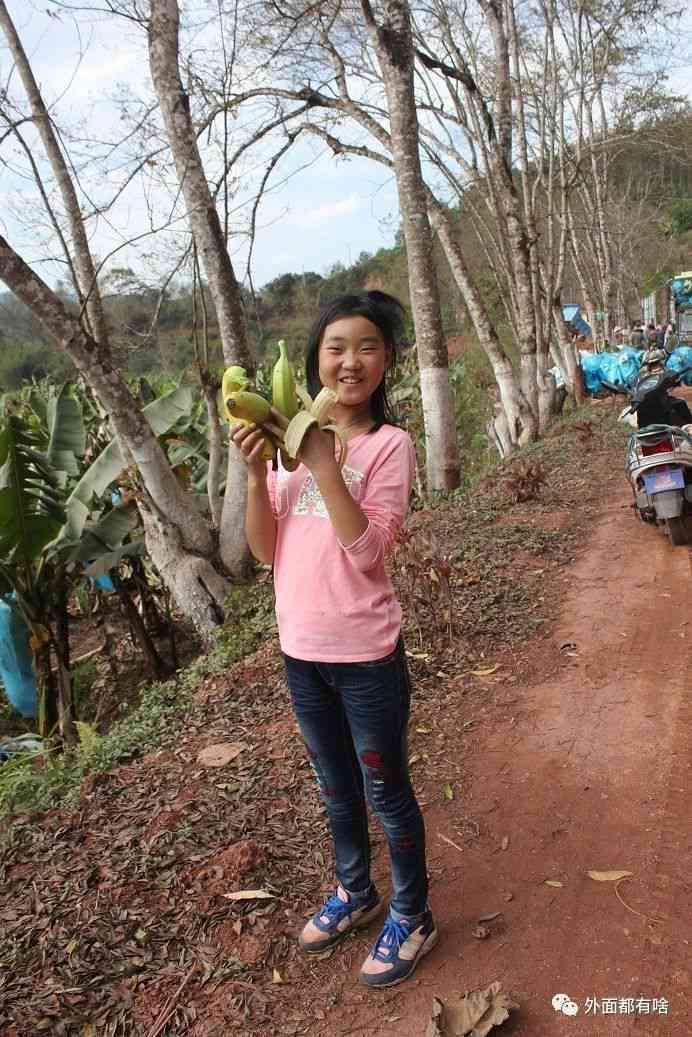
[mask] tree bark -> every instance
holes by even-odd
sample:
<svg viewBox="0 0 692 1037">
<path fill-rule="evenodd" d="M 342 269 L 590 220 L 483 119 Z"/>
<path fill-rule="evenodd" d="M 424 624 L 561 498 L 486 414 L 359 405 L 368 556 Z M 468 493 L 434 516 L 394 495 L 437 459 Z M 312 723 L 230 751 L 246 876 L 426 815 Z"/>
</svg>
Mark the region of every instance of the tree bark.
<svg viewBox="0 0 692 1037">
<path fill-rule="evenodd" d="M 85 300 L 89 328 L 94 339 L 105 349 L 108 342 L 108 330 L 102 306 L 97 280 L 78 198 L 49 115 L 22 45 L 4 1 L 0 0 L 0 24 L 5 34 L 15 64 L 28 98 L 34 122 L 44 146 L 60 191 L 69 225 L 74 251 L 74 268 L 77 279 L 75 286 L 81 304 Z"/>
<path fill-rule="evenodd" d="M 449 214 L 439 202 L 429 194 L 430 218 L 446 256 L 454 279 L 467 307 L 481 346 L 486 354 L 492 367 L 499 393 L 501 406 L 504 411 L 505 421 L 496 442 L 503 456 L 534 439 L 536 430 L 536 421 L 518 383 L 510 360 L 505 353 L 486 309 L 484 302 L 469 273 L 462 250 L 457 241 Z"/>
<path fill-rule="evenodd" d="M 240 290 L 226 244 L 216 206 L 205 175 L 190 111 L 190 99 L 182 84 L 179 68 L 179 10 L 177 0 L 152 0 L 149 27 L 149 53 L 151 74 L 196 245 L 215 307 L 226 366 L 241 365 L 251 374 L 253 365 L 248 345 Z M 243 578 L 248 574 L 250 557 L 244 534 L 245 468 L 237 465 L 232 448 L 229 452 L 225 494 L 220 526 L 219 549 L 224 566 L 233 576 Z"/>
<path fill-rule="evenodd" d="M 455 489 L 460 483 L 460 462 L 458 453 L 454 404 L 448 373 L 448 354 L 443 331 L 437 282 L 433 259 L 433 240 L 428 218 L 426 190 L 420 162 L 418 121 L 414 92 L 414 57 L 408 0 L 384 0 L 385 22 L 377 24 L 368 0 L 361 0 L 367 26 L 376 51 L 386 92 L 390 129 L 391 145 L 406 247 L 411 302 L 415 327 L 426 438 L 426 464 L 429 490 Z"/>
</svg>

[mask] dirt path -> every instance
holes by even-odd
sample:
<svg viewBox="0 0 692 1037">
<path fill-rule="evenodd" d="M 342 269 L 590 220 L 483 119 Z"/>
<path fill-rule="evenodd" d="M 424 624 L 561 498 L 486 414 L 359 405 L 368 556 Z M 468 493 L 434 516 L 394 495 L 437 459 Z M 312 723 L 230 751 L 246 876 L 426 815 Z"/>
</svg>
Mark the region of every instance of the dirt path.
<svg viewBox="0 0 692 1037">
<path fill-rule="evenodd" d="M 692 773 L 692 554 L 685 548 L 672 549 L 662 532 L 637 524 L 618 481 L 618 496 L 606 504 L 593 530 L 593 544 L 569 572 L 569 584 L 558 621 L 534 662 L 541 679 L 531 686 L 507 685 L 496 695 L 466 768 L 468 791 L 426 811 L 432 882 L 431 902 L 441 925 L 440 947 L 422 963 L 413 981 L 378 996 L 347 989 L 338 1008 L 328 1015 L 319 1035 L 424 1037 L 433 994 L 449 1000 L 498 979 L 522 1006 L 498 1033 L 537 1037 L 572 1032 L 582 1037 L 636 1033 L 687 1037 L 692 1031 L 691 825 L 689 804 Z M 596 882 L 585 874 L 591 870 L 626 869 L 634 874 L 618 886 L 619 900 L 612 882 Z M 580 1008 L 576 1020 L 554 1011 L 550 1002 L 556 993 L 567 993 Z M 440 837 L 451 838 L 470 819 L 480 827 L 478 836 L 457 849 Z M 480 940 L 471 935 L 480 917 L 500 910 L 502 915 L 487 925 L 491 936 Z M 349 952 L 354 975 L 371 933 Z M 643 999 L 636 1014 L 632 1004 L 609 1005 L 606 999 Z M 461 734 L 456 751 L 466 752 Z M 597 1013 L 586 1001 L 597 999 Z"/>
</svg>

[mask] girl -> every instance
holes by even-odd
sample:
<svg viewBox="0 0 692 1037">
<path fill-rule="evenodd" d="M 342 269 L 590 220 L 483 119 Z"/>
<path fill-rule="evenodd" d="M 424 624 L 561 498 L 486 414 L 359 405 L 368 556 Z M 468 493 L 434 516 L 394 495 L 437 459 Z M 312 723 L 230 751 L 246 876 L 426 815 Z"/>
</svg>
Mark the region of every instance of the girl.
<svg viewBox="0 0 692 1037">
<path fill-rule="evenodd" d="M 323 309 L 310 332 L 306 358 L 307 389 L 313 397 L 325 385 L 339 394 L 330 419 L 347 433 L 348 457 L 342 472 L 336 462 L 333 434 L 313 428 L 302 444 L 297 471 L 290 473 L 261 461 L 262 433 L 253 427 L 239 428 L 231 436 L 248 464 L 247 540 L 255 557 L 274 566 L 277 622 L 291 700 L 328 815 L 335 851 L 336 891 L 304 927 L 298 942 L 306 953 L 320 953 L 343 939 L 350 930 L 367 925 L 382 909 L 382 900 L 371 879 L 366 798 L 382 823 L 388 842 L 394 892 L 383 928 L 361 969 L 361 981 L 373 987 L 386 987 L 405 980 L 439 937 L 428 903 L 424 824 L 408 774 L 407 748 L 410 684 L 401 631 L 401 611 L 383 561 L 407 512 L 416 458 L 409 435 L 392 424 L 385 386 L 386 372 L 392 369 L 403 334 L 403 306 L 393 297 L 374 291 L 337 298 Z"/>
</svg>

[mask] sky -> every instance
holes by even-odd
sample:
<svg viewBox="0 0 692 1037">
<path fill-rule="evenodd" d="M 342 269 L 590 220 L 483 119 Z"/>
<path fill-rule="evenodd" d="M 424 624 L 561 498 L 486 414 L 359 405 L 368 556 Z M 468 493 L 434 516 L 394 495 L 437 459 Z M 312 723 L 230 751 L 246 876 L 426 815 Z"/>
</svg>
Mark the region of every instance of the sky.
<svg viewBox="0 0 692 1037">
<path fill-rule="evenodd" d="M 390 173 L 363 159 L 335 160 L 330 151 L 313 137 L 295 146 L 274 175 L 273 186 L 259 212 L 252 266 L 253 283 L 257 288 L 284 272 L 314 271 L 324 274 L 335 262 L 350 263 L 363 251 L 373 252 L 393 244 L 398 222 L 396 185 Z M 59 124 L 75 127 L 80 119 L 86 120 L 90 134 L 105 139 L 119 132 L 117 107 L 107 99 L 125 86 L 150 89 L 146 50 L 137 30 L 120 21 L 117 26 L 88 14 L 80 14 L 78 27 L 72 15 L 50 16 L 43 5 L 31 0 L 7 0 L 7 5 L 46 102 L 50 104 Z M 0 157 L 11 161 L 0 164 L 0 231 L 45 279 L 53 283 L 61 274 L 60 268 L 45 258 L 51 254 L 45 235 L 36 232 L 37 197 L 17 171 L 27 163 L 8 143 L 0 147 Z M 150 214 L 139 183 L 133 184 L 109 218 L 89 223 L 92 248 L 102 258 L 150 225 Z M 252 202 L 252 185 L 257 183 L 259 162 L 240 184 L 232 219 L 239 229 L 246 224 Z M 230 249 L 238 278 L 244 278 L 248 248 L 245 234 L 233 238 Z M 133 265 L 144 243 L 119 249 L 108 264 L 120 266 Z M 0 32 L 0 89 L 8 84 L 12 63 Z M 171 193 L 159 192 L 161 222 Z M 106 196 L 94 183 L 85 185 L 91 198 Z M 22 93 L 15 72 L 9 83 L 17 99 Z M 164 270 L 167 263 L 157 254 L 155 261 Z M 25 226 L 28 213 L 33 227 Z"/>
<path fill-rule="evenodd" d="M 273 178 L 273 185 L 260 210 L 252 266 L 253 283 L 257 288 L 284 272 L 314 271 L 324 274 L 335 262 L 350 263 L 362 252 L 392 246 L 398 225 L 396 186 L 390 172 L 364 159 L 336 160 L 317 139 L 300 140 Z M 117 108 L 110 98 L 128 89 L 139 93 L 150 91 L 144 35 L 124 21 L 105 20 L 87 12 L 75 17 L 59 10 L 51 0 L 7 0 L 7 5 L 44 95 L 60 125 L 73 130 L 84 122 L 83 139 L 113 140 L 122 131 Z M 171 180 L 168 190 L 153 186 L 153 179 L 145 175 L 131 184 L 110 214 L 88 223 L 93 250 L 99 259 L 108 258 L 104 269 L 129 265 L 154 280 L 172 267 L 175 244 L 185 226 L 182 219 L 167 233 L 122 247 L 124 242 L 165 221 L 178 185 Z M 0 231 L 50 284 L 64 272 L 51 258 L 53 252 L 35 190 L 21 177 L 27 163 L 10 141 L 0 146 Z M 234 201 L 233 226 L 239 232 L 246 224 L 262 161 L 245 170 Z M 671 88 L 692 96 L 692 67 L 671 53 L 669 64 Z M 0 32 L 0 90 L 6 86 L 17 99 L 23 94 Z M 233 234 L 230 250 L 238 278 L 243 280 L 248 249 L 245 234 Z M 104 201 L 116 180 L 112 171 L 100 181 L 80 180 L 90 200 Z M 691 14 L 682 26 L 687 45 L 692 35 Z M 187 43 L 192 47 L 204 41 L 191 39 Z"/>
</svg>

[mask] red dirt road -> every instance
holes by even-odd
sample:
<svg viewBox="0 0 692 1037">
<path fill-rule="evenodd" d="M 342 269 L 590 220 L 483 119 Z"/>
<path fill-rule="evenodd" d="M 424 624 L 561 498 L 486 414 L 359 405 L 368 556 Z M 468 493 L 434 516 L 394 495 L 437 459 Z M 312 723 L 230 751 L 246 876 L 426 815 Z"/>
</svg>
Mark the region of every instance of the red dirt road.
<svg viewBox="0 0 692 1037">
<path fill-rule="evenodd" d="M 692 1032 L 692 641 L 692 555 L 687 548 L 673 549 L 662 532 L 637 523 L 618 480 L 615 501 L 604 504 L 590 547 L 569 571 L 563 605 L 550 637 L 539 643 L 539 658 L 530 662 L 539 677 L 535 685 L 500 684 L 464 767 L 468 786 L 454 800 L 425 810 L 430 852 L 431 902 L 441 925 L 441 941 L 410 982 L 384 993 L 359 992 L 353 983 L 316 1033 L 355 1037 L 424 1037 L 434 994 L 448 1001 L 498 980 L 521 1006 L 496 1033 L 535 1037 L 652 1034 L 688 1037 Z M 439 836 L 453 838 L 465 818 L 473 818 L 481 830 L 457 849 Z M 596 882 L 586 875 L 591 869 L 633 872 L 615 891 L 614 882 Z M 556 993 L 566 993 L 580 1008 L 575 1018 L 554 1011 L 550 1002 Z M 360 957 L 373 933 L 348 943 L 355 982 Z M 501 910 L 485 940 L 471 935 L 480 917 Z M 469 751 L 462 732 L 457 745 L 460 758 Z M 641 999 L 638 1012 L 624 999 Z M 586 999 L 597 1000 L 596 1013 Z"/>
</svg>

